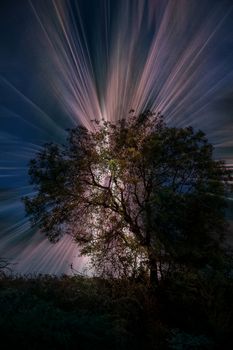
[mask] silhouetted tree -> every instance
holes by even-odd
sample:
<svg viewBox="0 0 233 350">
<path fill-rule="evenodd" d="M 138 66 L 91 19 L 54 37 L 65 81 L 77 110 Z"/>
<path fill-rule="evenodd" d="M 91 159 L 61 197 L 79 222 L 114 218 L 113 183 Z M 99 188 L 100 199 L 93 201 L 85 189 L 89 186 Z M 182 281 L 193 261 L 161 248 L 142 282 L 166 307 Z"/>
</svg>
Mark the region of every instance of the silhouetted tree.
<svg viewBox="0 0 233 350">
<path fill-rule="evenodd" d="M 12 271 L 11 267 L 11 263 L 5 258 L 0 258 L 0 278 L 4 278 L 5 277 L 7 273 L 11 273 Z"/>
<path fill-rule="evenodd" d="M 81 253 L 90 255 L 94 266 L 102 269 L 106 275 L 109 271 L 116 275 L 135 276 L 143 271 L 150 274 L 151 282 L 155 283 L 173 268 L 184 264 L 198 267 L 210 262 L 219 246 L 219 237 L 223 234 L 225 222 L 224 215 L 225 202 L 224 197 L 225 187 L 230 175 L 223 162 L 213 160 L 213 148 L 208 142 L 202 130 L 195 132 L 192 127 L 182 128 L 169 127 L 165 124 L 161 115 L 147 111 L 137 116 L 130 112 L 129 117 L 113 124 L 109 122 L 98 123 L 94 132 L 79 126 L 69 131 L 67 144 L 63 146 L 50 143 L 45 145 L 43 150 L 30 162 L 29 174 L 36 191 L 33 196 L 24 198 L 26 210 L 33 224 L 37 224 L 47 235 L 51 241 L 57 241 L 63 233 L 69 233 L 73 235 L 81 248 Z"/>
</svg>

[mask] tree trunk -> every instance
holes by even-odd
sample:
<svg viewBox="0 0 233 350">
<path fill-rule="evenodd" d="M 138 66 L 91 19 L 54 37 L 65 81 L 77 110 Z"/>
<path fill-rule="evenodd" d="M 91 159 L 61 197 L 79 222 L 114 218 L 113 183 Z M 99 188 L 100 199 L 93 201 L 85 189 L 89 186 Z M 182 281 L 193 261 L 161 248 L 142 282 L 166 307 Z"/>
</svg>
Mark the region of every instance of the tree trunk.
<svg viewBox="0 0 233 350">
<path fill-rule="evenodd" d="M 156 288 L 158 286 L 159 282 L 158 274 L 157 261 L 155 253 L 152 251 L 150 251 L 149 254 L 149 261 L 150 279 L 150 284 L 152 288 Z"/>
</svg>

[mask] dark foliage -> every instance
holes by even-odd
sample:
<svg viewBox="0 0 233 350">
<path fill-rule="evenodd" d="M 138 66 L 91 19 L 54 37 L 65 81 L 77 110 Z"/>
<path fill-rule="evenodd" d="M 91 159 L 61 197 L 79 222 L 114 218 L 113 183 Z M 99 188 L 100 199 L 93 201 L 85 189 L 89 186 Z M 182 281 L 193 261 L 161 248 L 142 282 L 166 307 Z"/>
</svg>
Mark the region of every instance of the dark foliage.
<svg viewBox="0 0 233 350">
<path fill-rule="evenodd" d="M 197 269 L 203 268 L 208 264 L 213 267 L 218 263 L 221 250 L 219 243 L 225 231 L 225 188 L 231 175 L 222 162 L 213 160 L 213 148 L 208 142 L 203 132 L 199 131 L 195 132 L 191 127 L 183 128 L 166 127 L 160 114 L 156 115 L 148 111 L 138 116 L 133 115 L 114 124 L 105 121 L 94 133 L 82 127 L 78 127 L 69 131 L 67 145 L 61 146 L 47 143 L 41 152 L 30 162 L 29 174 L 37 192 L 32 198 L 24 198 L 26 210 L 33 223 L 38 225 L 52 241 L 57 241 L 62 234 L 69 233 L 73 235 L 81 248 L 83 254 L 90 254 L 95 270 L 106 276 L 110 274 L 116 277 L 137 277 L 142 274 L 150 274 L 152 282 L 158 284 L 158 279 L 165 278 L 175 271 L 180 271 L 184 268 Z"/>
<path fill-rule="evenodd" d="M 161 284 L 156 292 L 148 288 L 148 281 L 143 281 L 78 277 L 69 277 L 65 276 L 61 278 L 46 276 L 9 278 L 5 277 L 0 280 L 0 336 L 2 349 L 11 349 L 14 345 L 19 349 L 106 349 L 138 349 L 157 350 L 174 349 L 188 350 L 205 349 L 214 350 L 221 349 L 228 350 L 232 349 L 233 309 L 231 301 L 233 290 L 233 279 L 226 270 L 220 274 L 212 270 L 206 270 L 195 274 L 191 273 L 174 275 Z"/>
</svg>

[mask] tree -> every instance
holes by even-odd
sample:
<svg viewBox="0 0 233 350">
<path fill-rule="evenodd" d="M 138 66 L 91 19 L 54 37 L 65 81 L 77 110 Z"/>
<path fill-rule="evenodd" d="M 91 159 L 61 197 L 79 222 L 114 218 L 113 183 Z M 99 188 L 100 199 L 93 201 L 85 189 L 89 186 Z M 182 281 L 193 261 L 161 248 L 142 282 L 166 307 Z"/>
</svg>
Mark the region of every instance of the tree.
<svg viewBox="0 0 233 350">
<path fill-rule="evenodd" d="M 7 273 L 13 272 L 12 271 L 12 270 L 10 266 L 11 265 L 9 261 L 5 258 L 0 258 L 0 278 L 5 277 Z"/>
<path fill-rule="evenodd" d="M 147 111 L 137 116 L 131 111 L 129 117 L 113 124 L 109 122 L 97 123 L 95 132 L 88 130 L 81 126 L 69 130 L 67 144 L 62 146 L 51 143 L 46 144 L 41 152 L 30 162 L 29 173 L 36 192 L 33 196 L 24 198 L 26 212 L 31 218 L 33 224 L 37 224 L 44 231 L 51 241 L 57 241 L 63 233 L 69 233 L 73 235 L 81 248 L 81 253 L 90 255 L 95 268 L 101 267 L 105 273 L 112 272 L 116 275 L 135 276 L 143 271 L 150 274 L 151 282 L 157 284 L 159 279 L 171 269 L 184 263 L 194 266 L 201 266 L 209 262 L 214 251 L 219 247 L 218 240 L 224 231 L 225 220 L 224 215 L 225 202 L 224 197 L 225 185 L 231 176 L 222 162 L 213 160 L 213 148 L 208 142 L 202 130 L 195 132 L 192 127 L 182 128 L 169 127 L 165 124 L 161 115 Z"/>
</svg>

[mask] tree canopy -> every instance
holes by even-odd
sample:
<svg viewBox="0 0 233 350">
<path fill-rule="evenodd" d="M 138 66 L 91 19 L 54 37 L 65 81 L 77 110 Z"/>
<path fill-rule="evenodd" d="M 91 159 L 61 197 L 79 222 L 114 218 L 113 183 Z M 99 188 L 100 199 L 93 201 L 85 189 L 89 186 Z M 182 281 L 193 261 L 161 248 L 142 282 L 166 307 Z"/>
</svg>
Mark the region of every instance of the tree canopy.
<svg viewBox="0 0 233 350">
<path fill-rule="evenodd" d="M 147 111 L 137 116 L 131 111 L 130 115 L 114 124 L 106 121 L 97 124 L 94 132 L 79 126 L 69 131 L 66 145 L 59 145 L 52 143 L 45 144 L 43 150 L 36 155 L 35 159 L 30 161 L 29 174 L 36 191 L 34 195 L 24 198 L 26 211 L 31 218 L 33 224 L 37 224 L 51 241 L 56 241 L 65 233 L 71 233 L 81 248 L 81 253 L 90 255 L 93 264 L 97 270 L 119 276 L 136 276 L 141 273 L 150 274 L 152 280 L 156 282 L 172 269 L 183 264 L 198 267 L 214 262 L 215 252 L 219 247 L 218 241 L 225 229 L 224 211 L 225 207 L 225 188 L 230 175 L 223 162 L 213 160 L 213 148 L 202 131 L 194 131 L 192 127 L 181 128 L 167 127 L 161 115 Z"/>
</svg>

